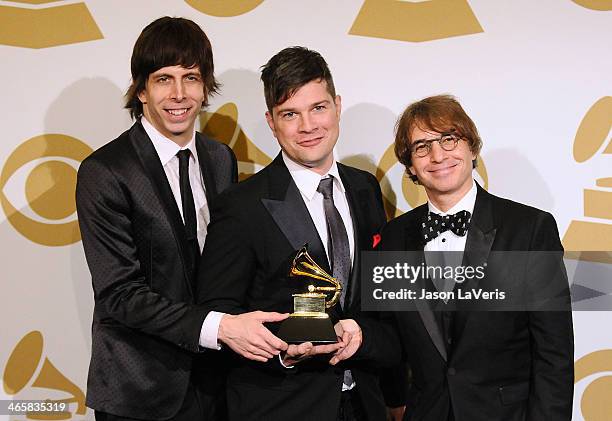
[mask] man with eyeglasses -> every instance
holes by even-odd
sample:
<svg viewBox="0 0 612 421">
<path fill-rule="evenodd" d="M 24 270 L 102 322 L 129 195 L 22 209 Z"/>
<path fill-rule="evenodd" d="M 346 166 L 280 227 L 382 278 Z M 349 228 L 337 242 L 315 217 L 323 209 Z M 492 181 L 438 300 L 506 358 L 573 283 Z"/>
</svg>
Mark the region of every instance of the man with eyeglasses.
<svg viewBox="0 0 612 421">
<path fill-rule="evenodd" d="M 404 420 L 444 421 L 513 420 L 570 420 L 572 415 L 573 377 L 573 337 L 570 299 L 566 275 L 561 261 L 562 247 L 554 218 L 549 213 L 492 195 L 475 182 L 472 176 L 482 144 L 475 125 L 454 97 L 442 95 L 423 99 L 406 107 L 396 126 L 395 153 L 411 179 L 425 188 L 428 202 L 389 222 L 383 230 L 378 249 L 384 251 L 415 251 L 430 265 L 431 252 L 459 252 L 462 263 L 485 262 L 485 276 L 477 285 L 484 288 L 501 273 L 499 268 L 528 277 L 535 294 L 553 285 L 557 307 L 526 308 L 522 311 L 478 311 L 455 300 L 418 302 L 413 310 L 393 313 L 411 375 Z M 508 261 L 495 264 L 491 257 L 498 252 L 554 252 L 553 263 L 558 269 L 543 289 L 541 276 L 530 277 L 533 273 L 548 274 L 539 267 L 546 258 L 535 257 L 536 262 L 509 267 L 516 258 L 509 255 Z M 468 283 L 462 286 L 456 278 L 451 283 L 451 291 L 476 285 Z M 430 291 L 440 286 L 424 277 L 421 281 Z M 501 276 L 503 285 L 511 294 L 516 286 Z M 397 387 L 405 387 L 407 380 L 399 377 Z M 367 347 L 371 339 L 364 335 L 363 346 Z"/>
</svg>

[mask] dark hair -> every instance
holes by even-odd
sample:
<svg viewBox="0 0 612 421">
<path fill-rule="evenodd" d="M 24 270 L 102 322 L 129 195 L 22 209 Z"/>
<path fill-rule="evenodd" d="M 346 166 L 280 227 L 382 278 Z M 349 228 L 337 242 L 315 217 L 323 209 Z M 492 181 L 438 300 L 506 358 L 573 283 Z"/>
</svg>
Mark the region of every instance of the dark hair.
<svg viewBox="0 0 612 421">
<path fill-rule="evenodd" d="M 450 95 L 439 95 L 426 98 L 409 105 L 402 114 L 395 125 L 395 140 L 394 149 L 396 157 L 405 167 L 407 173 L 413 182 L 417 183 L 418 179 L 408 168 L 412 166 L 411 155 L 411 142 L 415 140 L 410 138 L 412 130 L 416 127 L 422 130 L 434 131 L 440 133 L 453 131 L 459 136 L 467 141 L 471 152 L 477 156 L 482 147 L 482 141 L 474 123 L 454 97 Z M 477 164 L 477 159 L 473 159 L 472 165 L 474 169 Z"/>
<path fill-rule="evenodd" d="M 275 55 L 262 67 L 261 80 L 263 81 L 265 98 L 268 111 L 272 112 L 273 107 L 286 101 L 301 87 L 314 80 L 325 81 L 328 93 L 334 98 L 336 97 L 335 89 L 331 73 L 326 62 L 318 52 L 299 46 L 285 48 Z"/>
<path fill-rule="evenodd" d="M 146 26 L 135 43 L 131 59 L 131 68 L 132 82 L 125 95 L 126 99 L 125 108 L 130 110 L 131 118 L 139 118 L 143 113 L 143 107 L 138 96 L 146 87 L 146 83 L 150 74 L 164 67 L 178 65 L 188 69 L 198 67 L 203 79 L 205 98 L 202 106 L 208 105 L 208 96 L 218 92 L 220 85 L 214 77 L 213 55 L 210 42 L 203 30 L 191 20 L 166 16 L 158 19 Z"/>
</svg>

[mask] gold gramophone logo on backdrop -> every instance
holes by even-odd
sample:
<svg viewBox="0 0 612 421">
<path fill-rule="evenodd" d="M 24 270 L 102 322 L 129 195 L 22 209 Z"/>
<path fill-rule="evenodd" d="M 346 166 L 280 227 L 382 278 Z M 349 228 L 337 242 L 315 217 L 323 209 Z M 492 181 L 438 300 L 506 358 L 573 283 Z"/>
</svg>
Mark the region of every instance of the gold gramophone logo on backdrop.
<svg viewBox="0 0 612 421">
<path fill-rule="evenodd" d="M 575 385 L 586 378 L 590 378 L 591 381 L 585 389 L 580 400 L 580 409 L 585 421 L 612 420 L 612 401 L 609 396 L 612 390 L 612 349 L 605 349 L 590 353 L 577 360 L 575 364 Z M 593 379 L 596 374 L 600 376 Z M 606 372 L 606 376 L 601 374 Z"/>
<path fill-rule="evenodd" d="M 612 10 L 612 0 L 571 0 L 575 3 L 581 6 L 592 10 L 603 11 L 608 11 Z"/>
<path fill-rule="evenodd" d="M 484 32 L 467 0 L 418 0 L 414 1 L 406 0 L 364 0 L 360 10 L 348 34 L 362 36 L 413 42 L 429 41 L 463 35 L 469 35 Z M 217 17 L 234 17 L 250 12 L 262 4 L 264 0 L 184 0 L 188 5 L 205 14 Z M 604 0 L 574 0 L 578 3 L 591 3 Z"/>
<path fill-rule="evenodd" d="M 9 156 L 0 173 L 0 203 L 10 224 L 23 236 L 36 243 L 47 246 L 60 246 L 72 244 L 80 240 L 80 233 L 76 217 L 75 190 L 78 164 L 93 151 L 89 146 L 76 138 L 60 134 L 44 134 L 30 139 L 18 146 Z M 23 190 L 29 209 L 17 209 L 9 199 L 9 192 L 23 194 Z M 24 183 L 25 187 L 14 187 L 14 183 Z"/>
<path fill-rule="evenodd" d="M 27 414 L 26 419 L 44 419 L 63 420 L 72 418 L 72 412 L 83 416 L 86 412 L 85 396 L 82 390 L 65 376 L 51 362 L 43 353 L 43 337 L 40 331 L 31 331 L 22 338 L 13 350 L 4 368 L 3 379 L 4 393 L 24 399 L 32 399 L 33 389 L 45 389 L 52 397 L 41 397 L 37 394 L 36 399 L 56 403 L 66 403 L 71 411 L 57 412 L 46 414 Z M 55 396 L 63 396 L 57 400 Z"/>
<path fill-rule="evenodd" d="M 0 1 L 0 44 L 37 49 L 102 39 L 103 35 L 84 2 L 63 4 L 66 1 L 50 0 L 12 0 L 10 1 Z M 24 6 L 14 6 L 19 2 Z"/>
<path fill-rule="evenodd" d="M 405 199 L 413 209 L 420 205 L 426 203 L 427 197 L 424 188 L 420 185 L 415 184 L 405 173 L 404 168 L 398 161 L 394 152 L 394 144 L 391 144 L 387 149 L 381 158 L 376 170 L 376 177 L 380 184 L 383 195 L 383 202 L 388 219 L 399 216 L 406 211 L 399 208 L 396 200 L 394 196 L 394 192 L 388 177 L 389 171 L 398 164 L 401 168 L 403 174 L 401 184 L 401 190 Z M 488 191 L 488 176 L 485 164 L 481 156 L 478 156 L 478 164 L 476 168 L 476 172 L 484 189 Z"/>
<path fill-rule="evenodd" d="M 241 15 L 249 12 L 259 6 L 264 0 L 185 0 L 186 3 L 195 9 L 207 15 L 219 17 L 232 17 Z"/>
<path fill-rule="evenodd" d="M 580 220 L 572 220 L 563 239 L 564 248 L 569 251 L 566 256 L 576 259 L 604 263 L 612 263 L 612 177 L 606 177 L 595 180 L 595 188 L 584 188 L 584 216 L 593 219 L 588 221 Z M 583 163 L 596 158 L 600 155 L 612 155 L 612 140 L 610 136 L 610 130 L 612 126 L 612 97 L 606 96 L 597 101 L 587 112 L 578 129 L 574 140 L 573 155 L 576 162 Z"/>
<path fill-rule="evenodd" d="M 272 162 L 271 158 L 254 144 L 246 135 L 238 123 L 238 109 L 234 103 L 228 102 L 217 109 L 215 113 L 205 112 L 200 115 L 200 122 L 201 132 L 209 136 L 230 146 L 236 155 L 238 162 L 239 179 L 241 181 L 256 173 L 258 170 Z"/>
<path fill-rule="evenodd" d="M 434 0 L 414 2 L 410 1 L 388 0 L 365 0 L 348 34 L 411 42 L 421 42 L 441 39 L 463 35 L 469 35 L 483 32 L 483 28 L 466 0 Z"/>
</svg>

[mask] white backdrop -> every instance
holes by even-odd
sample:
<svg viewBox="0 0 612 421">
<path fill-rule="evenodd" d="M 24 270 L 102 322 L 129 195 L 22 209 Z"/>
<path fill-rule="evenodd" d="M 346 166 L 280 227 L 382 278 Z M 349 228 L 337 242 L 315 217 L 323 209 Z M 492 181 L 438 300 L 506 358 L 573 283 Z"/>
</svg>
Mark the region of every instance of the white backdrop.
<svg viewBox="0 0 612 421">
<path fill-rule="evenodd" d="M 610 128 L 612 121 L 611 74 L 612 0 L 436 0 L 422 1 L 378 0 L 172 0 L 96 0 L 78 1 L 0 0 L 1 114 L 3 139 L 0 143 L 0 202 L 1 274 L 2 279 L 0 368 L 4 379 L 0 399 L 65 398 L 85 390 L 90 348 L 92 291 L 74 214 L 74 181 L 79 162 L 92 150 L 108 142 L 131 125 L 122 97 L 129 84 L 129 62 L 133 45 L 144 25 L 163 15 L 188 17 L 201 25 L 213 43 L 217 78 L 223 83 L 222 94 L 213 98 L 208 111 L 231 119 L 212 118 L 203 113 L 202 128 L 232 145 L 241 161 L 240 170 L 250 174 L 278 154 L 278 146 L 267 127 L 259 67 L 283 47 L 301 45 L 317 50 L 328 60 L 343 107 L 340 140 L 336 150 L 339 160 L 369 170 L 380 178 L 390 213 L 407 211 L 423 197 L 402 175 L 402 167 L 388 154 L 395 120 L 408 103 L 439 92 L 456 95 L 479 129 L 484 142 L 480 180 L 492 192 L 554 213 L 566 250 L 600 250 L 608 253 L 582 254 L 583 261 L 568 261 L 578 308 L 612 309 L 612 178 Z M 574 420 L 612 419 L 612 311 L 574 311 L 577 368 Z M 73 419 L 94 419 L 91 410 L 84 415 L 66 414 Z"/>
</svg>

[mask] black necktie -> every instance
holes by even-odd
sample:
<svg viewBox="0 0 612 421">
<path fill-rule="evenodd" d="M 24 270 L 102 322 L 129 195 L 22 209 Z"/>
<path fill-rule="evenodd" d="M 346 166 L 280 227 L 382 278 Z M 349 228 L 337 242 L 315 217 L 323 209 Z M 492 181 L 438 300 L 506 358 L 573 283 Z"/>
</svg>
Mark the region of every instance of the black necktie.
<svg viewBox="0 0 612 421">
<path fill-rule="evenodd" d="M 346 229 L 340 214 L 334 204 L 333 195 L 333 176 L 327 178 L 321 179 L 317 191 L 322 194 L 328 234 L 328 246 L 330 261 L 332 265 L 333 276 L 341 283 L 343 287 L 340 300 L 341 305 L 344 305 L 348 282 L 351 269 L 350 248 Z"/>
<path fill-rule="evenodd" d="M 422 223 L 421 230 L 423 238 L 426 243 L 437 237 L 442 233 L 449 230 L 459 236 L 465 236 L 470 226 L 471 216 L 470 212 L 464 210 L 455 214 L 442 216 L 433 212 L 429 212 L 426 218 Z"/>
<path fill-rule="evenodd" d="M 179 168 L 180 190 L 182 204 L 183 218 L 188 241 L 197 240 L 196 227 L 197 227 L 195 205 L 192 191 L 189 179 L 189 159 L 191 154 L 190 150 L 186 149 L 178 152 L 177 155 L 179 159 Z"/>
</svg>

